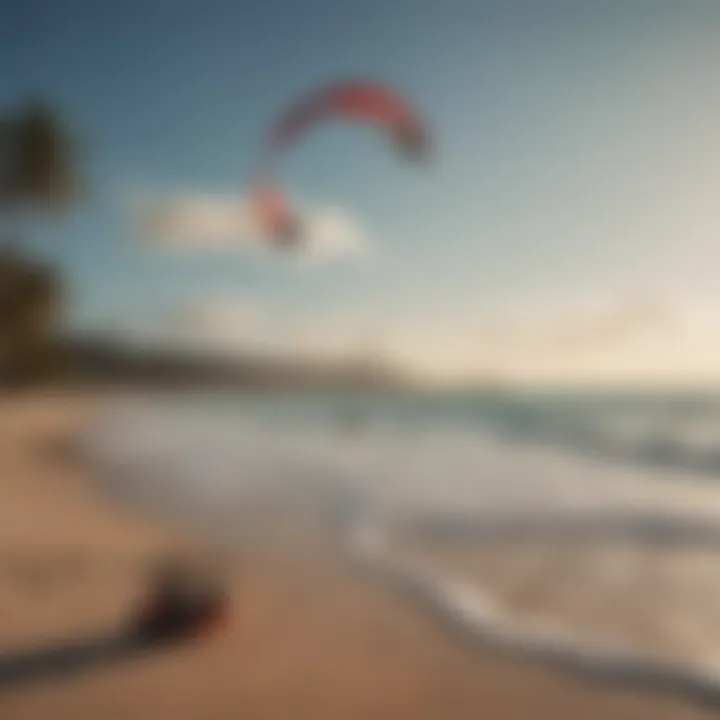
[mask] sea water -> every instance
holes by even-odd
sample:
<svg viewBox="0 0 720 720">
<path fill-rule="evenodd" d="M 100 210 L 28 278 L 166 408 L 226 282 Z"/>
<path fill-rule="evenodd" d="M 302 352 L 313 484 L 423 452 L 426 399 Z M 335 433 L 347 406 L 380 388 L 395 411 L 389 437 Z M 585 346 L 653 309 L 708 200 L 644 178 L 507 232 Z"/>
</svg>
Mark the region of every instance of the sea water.
<svg viewBox="0 0 720 720">
<path fill-rule="evenodd" d="M 453 534 L 463 543 L 494 543 L 500 553 L 518 536 L 538 546 L 531 563 L 516 563 L 516 573 L 552 571 L 559 587 L 570 587 L 559 606 L 566 606 L 570 597 L 610 592 L 603 583 L 612 575 L 620 614 L 631 605 L 655 620 L 663 643 L 646 642 L 627 628 L 620 644 L 650 654 L 660 646 L 665 654 L 714 672 L 720 653 L 720 569 L 720 396 L 711 393 L 548 391 L 412 391 L 189 394 L 126 403 L 112 409 L 88 429 L 89 448 L 105 469 L 109 486 L 128 499 L 157 511 L 204 518 L 207 532 L 224 527 L 248 494 L 266 490 L 350 498 L 385 534 L 414 522 Z M 576 581 L 562 575 L 563 552 L 591 529 L 594 539 L 593 562 Z M 537 638 L 538 619 L 516 616 L 506 607 L 502 629 L 517 643 L 518 633 Z M 589 617 L 572 629 L 588 652 L 608 639 Z M 458 581 L 433 568 L 438 587 Z M 493 590 L 471 577 L 486 604 Z M 547 546 L 547 538 L 560 533 L 563 545 Z M 617 582 L 627 582 L 624 594 L 617 595 Z M 664 552 L 646 550 L 660 542 Z M 598 561 L 598 544 L 608 544 Z M 556 614 L 547 627 L 564 619 Z M 616 571 L 622 564 L 625 581 Z"/>
</svg>

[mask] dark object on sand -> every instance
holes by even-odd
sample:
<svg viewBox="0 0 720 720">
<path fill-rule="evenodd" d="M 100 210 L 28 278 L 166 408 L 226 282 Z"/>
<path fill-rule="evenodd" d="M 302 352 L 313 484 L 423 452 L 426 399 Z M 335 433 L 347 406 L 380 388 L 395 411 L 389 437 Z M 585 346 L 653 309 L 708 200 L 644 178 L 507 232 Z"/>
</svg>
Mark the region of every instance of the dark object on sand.
<svg viewBox="0 0 720 720">
<path fill-rule="evenodd" d="M 150 593 L 133 624 L 133 631 L 136 636 L 151 642 L 169 642 L 206 636 L 218 630 L 227 620 L 229 613 L 229 600 L 220 582 L 215 578 L 192 572 L 181 564 L 171 562 L 162 565 L 158 568 L 152 581 Z"/>
<path fill-rule="evenodd" d="M 19 649 L 0 655 L 0 692 L 30 683 L 62 679 L 82 672 L 131 660 L 176 644 L 203 638 L 220 629 L 229 615 L 229 600 L 222 584 L 205 573 L 193 572 L 181 563 L 165 561 L 154 573 L 148 598 L 125 627 L 88 637 L 72 639 L 32 648 Z"/>
</svg>

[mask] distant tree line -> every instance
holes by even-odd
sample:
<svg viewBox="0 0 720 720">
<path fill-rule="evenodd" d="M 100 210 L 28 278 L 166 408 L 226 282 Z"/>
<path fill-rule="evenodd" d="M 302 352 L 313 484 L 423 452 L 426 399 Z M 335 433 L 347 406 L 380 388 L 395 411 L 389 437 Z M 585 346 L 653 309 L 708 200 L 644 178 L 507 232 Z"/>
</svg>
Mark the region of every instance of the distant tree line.
<svg viewBox="0 0 720 720">
<path fill-rule="evenodd" d="M 84 384 L 127 384 L 131 386 L 204 387 L 275 389 L 332 388 L 358 389 L 395 388 L 405 385 L 405 377 L 388 363 L 364 359 L 322 363 L 316 361 L 269 355 L 238 355 L 231 358 L 174 349 L 151 349 L 100 336 L 67 337 L 68 356 L 72 357 L 74 376 Z"/>
</svg>

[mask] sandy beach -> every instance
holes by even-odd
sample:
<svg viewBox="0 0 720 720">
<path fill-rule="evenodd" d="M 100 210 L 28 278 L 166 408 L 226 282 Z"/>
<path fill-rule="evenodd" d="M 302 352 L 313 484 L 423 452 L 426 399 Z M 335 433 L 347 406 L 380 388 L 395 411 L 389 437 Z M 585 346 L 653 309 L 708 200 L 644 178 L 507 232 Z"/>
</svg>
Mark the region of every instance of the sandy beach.
<svg viewBox="0 0 720 720">
<path fill-rule="evenodd" d="M 278 508 L 262 507 L 237 512 L 241 539 L 233 580 L 234 619 L 228 631 L 206 641 L 69 679 L 33 684 L 22 688 L 0 687 L 0 717 L 4 720 L 65 719 L 189 719 L 284 718 L 402 720 L 482 718 L 574 720 L 578 719 L 688 720 L 712 715 L 679 701 L 587 683 L 541 667 L 465 646 L 436 623 L 432 617 L 377 579 L 352 565 L 324 526 Z M 60 395 L 6 399 L 0 406 L 0 653 L 6 655 L 24 647 L 97 632 L 122 622 L 142 588 L 148 562 L 175 547 L 194 547 L 196 540 L 178 529 L 144 518 L 117 504 L 99 489 L 91 468 L 57 442 L 84 422 L 94 400 L 90 397 Z"/>
</svg>

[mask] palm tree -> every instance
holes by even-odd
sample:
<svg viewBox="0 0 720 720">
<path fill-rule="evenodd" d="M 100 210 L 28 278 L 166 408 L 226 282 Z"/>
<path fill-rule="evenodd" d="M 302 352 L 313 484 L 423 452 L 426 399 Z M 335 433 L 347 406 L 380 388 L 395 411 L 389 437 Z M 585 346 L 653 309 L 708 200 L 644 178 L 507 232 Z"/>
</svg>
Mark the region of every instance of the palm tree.
<svg viewBox="0 0 720 720">
<path fill-rule="evenodd" d="M 72 144 L 69 134 L 54 110 L 45 104 L 36 101 L 27 103 L 14 114 L 0 121 L 0 201 L 5 209 L 37 209 L 45 211 L 63 207 L 76 198 L 79 187 Z"/>
<path fill-rule="evenodd" d="M 73 147 L 68 133 L 53 109 L 44 103 L 30 102 L 0 120 L 0 218 L 11 225 L 15 218 L 29 212 L 54 212 L 68 206 L 78 195 L 79 185 Z M 13 381 L 30 379 L 50 369 L 53 344 L 61 307 L 61 286 L 58 270 L 37 262 L 18 250 L 13 237 L 4 237 L 5 248 L 0 255 L 0 374 Z"/>
</svg>

